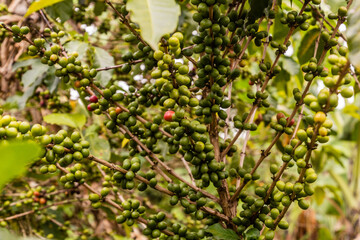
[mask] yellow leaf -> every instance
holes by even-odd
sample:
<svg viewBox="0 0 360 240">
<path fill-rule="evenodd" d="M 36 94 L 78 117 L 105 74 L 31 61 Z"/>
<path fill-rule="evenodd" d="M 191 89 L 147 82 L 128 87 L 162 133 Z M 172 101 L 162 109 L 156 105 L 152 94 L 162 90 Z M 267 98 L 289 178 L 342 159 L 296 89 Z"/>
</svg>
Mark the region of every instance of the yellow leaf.
<svg viewBox="0 0 360 240">
<path fill-rule="evenodd" d="M 126 147 L 125 146 L 129 141 L 129 139 L 125 138 L 124 138 L 122 142 L 122 148 Z"/>
<path fill-rule="evenodd" d="M 24 17 L 26 17 L 35 12 L 46 7 L 53 5 L 59 2 L 64 1 L 62 0 L 40 0 L 32 3 L 29 7 Z"/>
</svg>

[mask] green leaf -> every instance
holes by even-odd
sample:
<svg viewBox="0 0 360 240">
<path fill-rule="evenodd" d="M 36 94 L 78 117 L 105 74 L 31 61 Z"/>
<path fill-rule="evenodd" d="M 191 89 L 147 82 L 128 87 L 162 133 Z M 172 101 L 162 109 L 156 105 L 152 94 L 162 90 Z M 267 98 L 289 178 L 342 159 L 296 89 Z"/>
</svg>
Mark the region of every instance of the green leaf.
<svg viewBox="0 0 360 240">
<path fill-rule="evenodd" d="M 87 49 L 88 51 L 89 46 L 87 43 L 76 40 L 72 40 L 63 45 L 69 53 L 72 53 L 77 52 L 78 54 L 78 59 L 80 60 L 84 60 L 84 58 L 86 55 Z"/>
<path fill-rule="evenodd" d="M 26 88 L 35 83 L 36 80 L 40 78 L 44 78 L 46 75 L 49 68 L 49 66 L 41 63 L 40 60 L 41 59 L 38 59 L 32 63 L 31 66 L 33 68 L 25 72 L 22 76 L 22 80 L 21 80 L 24 86 L 24 88 Z"/>
<path fill-rule="evenodd" d="M 330 175 L 338 185 L 343 194 L 344 199 L 350 209 L 353 208 L 355 208 L 357 205 L 356 200 L 352 194 L 352 192 L 349 186 L 348 187 L 348 183 L 346 183 L 342 177 L 337 174 L 332 170 L 328 170 Z"/>
<path fill-rule="evenodd" d="M 37 87 L 41 84 L 43 79 L 42 78 L 38 78 L 24 93 L 17 101 L 17 102 L 19 109 L 23 109 L 24 108 L 26 104 L 28 99 L 32 96 Z"/>
<path fill-rule="evenodd" d="M 360 120 L 360 114 L 358 113 L 359 107 L 355 106 L 357 105 L 351 104 L 346 105 L 343 109 L 343 112 L 346 114 L 350 115 L 350 116 L 359 120 Z"/>
<path fill-rule="evenodd" d="M 225 240 L 230 239 L 235 240 L 240 239 L 239 237 L 233 230 L 229 229 L 224 229 L 219 223 L 215 223 L 217 224 L 212 225 L 204 231 L 211 233 L 215 239 L 221 240 Z"/>
<path fill-rule="evenodd" d="M 299 73 L 300 69 L 300 67 L 298 63 L 293 59 L 289 57 L 284 57 L 282 63 L 282 68 L 289 73 L 290 73 L 291 76 L 297 75 Z"/>
<path fill-rule="evenodd" d="M 26 170 L 26 166 L 38 158 L 40 153 L 40 146 L 33 142 L 11 142 L 9 143 L 4 143 L 0 145 L 0 189 L 8 182 L 13 178 L 20 175 Z"/>
<path fill-rule="evenodd" d="M 255 21 L 255 20 L 259 18 L 263 15 L 265 10 L 272 2 L 272 0 L 260 0 L 262 1 L 254 0 L 250 0 L 249 3 L 250 5 L 249 20 L 251 23 Z"/>
<path fill-rule="evenodd" d="M 47 86 L 50 92 L 50 93 L 54 93 L 54 92 L 57 88 L 60 83 L 60 78 L 55 76 L 55 70 L 56 70 L 54 66 L 50 66 L 46 78 L 45 77 L 44 82 Z"/>
<path fill-rule="evenodd" d="M 284 91 L 288 96 L 288 92 L 292 92 L 292 89 L 288 89 L 287 82 L 289 82 L 291 78 L 291 77 L 290 73 L 283 69 L 285 69 L 284 67 L 280 72 L 275 78 L 274 84 L 275 84 L 278 90 L 278 93 L 281 97 L 281 92 Z"/>
<path fill-rule="evenodd" d="M 114 65 L 114 59 L 108 52 L 101 48 L 95 47 L 94 48 L 94 66 L 98 67 L 100 68 Z M 96 77 L 96 80 L 101 82 L 100 83 L 104 86 L 107 86 L 110 81 L 112 77 L 113 70 L 109 70 L 105 71 L 99 71 Z"/>
<path fill-rule="evenodd" d="M 360 177 L 360 150 L 359 152 L 360 146 L 360 128 L 357 128 L 357 137 L 356 142 L 358 151 L 357 152 L 355 160 L 354 158 L 353 169 L 352 177 L 353 183 L 353 187 L 352 185 L 353 192 L 358 192 L 359 181 Z"/>
<path fill-rule="evenodd" d="M 25 89 L 35 83 L 37 79 L 42 78 L 44 78 L 47 73 L 50 67 L 41 63 L 40 59 L 28 59 L 26 60 L 17 62 L 13 65 L 12 70 L 14 71 L 22 67 L 31 66 L 31 69 L 26 71 L 22 76 L 22 82 L 24 86 Z"/>
<path fill-rule="evenodd" d="M 288 26 L 283 24 L 280 22 L 281 16 L 281 12 L 278 12 L 275 17 L 273 32 L 273 38 L 272 38 L 274 41 L 281 42 L 284 40 L 289 30 L 289 28 Z"/>
<path fill-rule="evenodd" d="M 88 135 L 86 135 L 85 138 L 90 143 L 90 147 L 89 149 L 91 154 L 95 156 L 104 160 L 109 161 L 111 156 L 110 145 L 108 141 L 108 140 L 105 139 L 98 136 L 98 134 L 94 133 Z"/>
<path fill-rule="evenodd" d="M 150 45 L 154 49 L 158 49 L 158 43 L 163 35 L 175 31 L 177 26 L 180 13 L 180 7 L 176 4 L 175 0 L 129 0 L 126 6 L 128 10 L 132 12 L 131 16 L 131 20 L 139 24 L 141 31 L 141 35 Z"/>
<path fill-rule="evenodd" d="M 43 117 L 44 121 L 50 124 L 64 125 L 69 126 L 73 128 L 78 128 L 80 129 L 85 125 L 86 121 L 86 116 L 82 114 L 68 114 L 56 113 L 52 113 L 54 114 L 50 114 Z"/>
<path fill-rule="evenodd" d="M 333 12 L 337 12 L 339 8 L 339 7 L 344 6 L 348 5 L 347 4 L 346 0 L 325 0 L 325 3 L 329 6 L 331 11 Z"/>
<path fill-rule="evenodd" d="M 27 66 L 31 66 L 33 64 L 37 61 L 39 60 L 35 58 L 30 58 L 32 59 L 28 59 L 20 61 L 15 62 L 12 67 L 12 71 L 14 72 L 19 68 Z"/>
<path fill-rule="evenodd" d="M 113 211 L 109 208 L 104 206 L 102 206 L 101 209 L 103 211 L 106 213 L 108 219 L 114 221 L 115 221 L 116 216 L 115 215 Z"/>
<path fill-rule="evenodd" d="M 13 66 L 12 70 L 14 71 L 19 68 L 27 66 L 33 67 L 22 75 L 22 82 L 24 86 L 24 92 L 22 96 L 16 95 L 8 98 L 7 101 L 9 103 L 16 103 L 19 109 L 23 109 L 25 106 L 27 101 L 33 94 L 35 90 L 43 81 L 46 76 L 51 72 L 50 67 L 41 63 L 39 59 L 27 59 L 27 60 L 16 62 Z"/>
<path fill-rule="evenodd" d="M 255 228 L 252 228 L 248 230 L 245 234 L 245 240 L 258 240 L 260 235 L 260 231 L 259 230 Z"/>
<path fill-rule="evenodd" d="M 102 13 L 102 12 L 106 10 L 107 4 L 106 6 L 105 2 L 100 1 L 96 1 L 95 4 L 94 9 L 94 13 L 96 16 L 100 16 Z"/>
<path fill-rule="evenodd" d="M 115 234 L 111 236 L 114 237 L 114 240 L 131 240 L 133 239 L 129 238 Z"/>
<path fill-rule="evenodd" d="M 360 68 L 360 33 L 359 35 L 360 29 L 360 1 L 354 1 L 350 7 L 349 11 L 348 12 L 348 24 L 346 32 L 347 40 L 349 51 L 349 57 L 351 62 L 355 67 L 356 68 Z"/>
<path fill-rule="evenodd" d="M 307 32 L 305 36 L 302 39 L 299 48 L 297 52 L 297 56 L 300 64 L 301 65 L 307 62 L 314 56 L 315 46 L 316 41 L 319 35 L 320 34 L 319 29 L 314 28 Z M 318 47 L 317 54 L 317 58 L 318 60 L 320 56 L 324 47 L 324 42 L 325 41 L 321 40 Z"/>
<path fill-rule="evenodd" d="M 321 187 L 317 186 L 315 189 L 314 196 L 315 200 L 318 205 L 321 205 L 323 202 L 325 198 L 325 194 L 326 196 L 324 189 Z"/>
<path fill-rule="evenodd" d="M 39 240 L 39 238 L 31 237 L 20 237 L 16 235 L 15 234 L 8 231 L 7 229 L 3 228 L 0 231 L 0 239 L 13 240 Z"/>
<path fill-rule="evenodd" d="M 29 7 L 24 17 L 26 17 L 35 12 L 46 7 L 50 6 L 59 2 L 64 1 L 62 0 L 40 0 L 32 3 Z"/>
<path fill-rule="evenodd" d="M 57 3 L 51 6 L 46 8 L 46 12 L 54 19 L 60 18 L 61 22 L 63 22 L 67 21 L 71 17 L 73 10 L 73 0 L 65 0 L 65 1 Z"/>
<path fill-rule="evenodd" d="M 326 240 L 333 239 L 333 237 L 329 229 L 324 227 L 323 228 L 319 228 L 317 236 L 318 236 L 318 240 Z"/>
</svg>

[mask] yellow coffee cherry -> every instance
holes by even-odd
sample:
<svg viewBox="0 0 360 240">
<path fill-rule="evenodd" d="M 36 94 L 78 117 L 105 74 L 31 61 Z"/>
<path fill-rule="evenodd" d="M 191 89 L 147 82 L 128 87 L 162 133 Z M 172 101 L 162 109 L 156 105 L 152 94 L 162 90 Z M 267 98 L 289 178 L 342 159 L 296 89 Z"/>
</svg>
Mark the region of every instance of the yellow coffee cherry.
<svg viewBox="0 0 360 240">
<path fill-rule="evenodd" d="M 325 122 L 326 118 L 326 114 L 324 112 L 320 111 L 316 113 L 314 117 L 314 119 L 315 123 L 319 123 L 321 124 Z"/>
<path fill-rule="evenodd" d="M 328 130 L 324 127 L 320 127 L 319 132 L 320 135 L 322 136 L 326 136 L 328 134 Z"/>
</svg>

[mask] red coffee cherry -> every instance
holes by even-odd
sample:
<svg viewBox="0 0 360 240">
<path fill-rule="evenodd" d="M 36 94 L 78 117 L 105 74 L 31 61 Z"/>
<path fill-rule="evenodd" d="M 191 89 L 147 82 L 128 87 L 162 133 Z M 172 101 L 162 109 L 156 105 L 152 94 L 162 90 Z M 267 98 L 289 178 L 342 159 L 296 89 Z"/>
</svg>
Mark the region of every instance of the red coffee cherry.
<svg viewBox="0 0 360 240">
<path fill-rule="evenodd" d="M 92 95 L 89 100 L 90 100 L 91 103 L 97 103 L 98 101 L 98 97 L 96 95 Z"/>
<path fill-rule="evenodd" d="M 175 113 L 175 112 L 170 110 L 166 112 L 165 112 L 164 116 L 164 120 L 168 121 L 172 121 L 172 117 Z"/>
<path fill-rule="evenodd" d="M 91 104 L 88 104 L 87 107 L 88 112 L 89 111 L 93 111 L 92 106 L 91 108 Z"/>
<path fill-rule="evenodd" d="M 295 120 L 293 119 L 292 118 L 288 125 L 290 128 L 295 122 Z M 286 120 L 288 121 L 289 120 L 289 116 Z"/>
<path fill-rule="evenodd" d="M 116 110 L 116 114 L 118 114 L 122 112 L 122 109 L 120 107 L 116 107 L 115 112 Z"/>
<path fill-rule="evenodd" d="M 44 198 L 40 198 L 39 201 L 40 205 L 41 203 L 42 205 L 46 203 L 46 199 Z"/>
<path fill-rule="evenodd" d="M 285 117 L 286 116 L 282 113 L 278 113 L 277 116 L 277 121 L 281 120 L 280 119 Z"/>
</svg>

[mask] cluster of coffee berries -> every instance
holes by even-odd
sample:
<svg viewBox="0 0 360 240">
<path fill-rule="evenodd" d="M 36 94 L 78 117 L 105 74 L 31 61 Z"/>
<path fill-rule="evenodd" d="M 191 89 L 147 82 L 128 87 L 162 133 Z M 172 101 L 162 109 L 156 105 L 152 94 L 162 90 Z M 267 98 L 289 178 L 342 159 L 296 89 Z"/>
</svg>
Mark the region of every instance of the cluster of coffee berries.
<svg viewBox="0 0 360 240">
<path fill-rule="evenodd" d="M 297 11 L 291 11 L 287 13 L 288 14 L 282 13 L 286 16 L 282 16 L 284 17 L 280 18 L 280 22 L 283 24 L 287 24 L 290 27 L 295 25 L 299 26 L 301 30 L 305 31 L 309 29 L 310 24 L 305 21 L 312 17 L 310 17 L 310 16 L 305 13 L 303 13 L 299 15 Z M 308 8 L 310 7 L 309 5 Z"/>
<path fill-rule="evenodd" d="M 348 10 L 347 9 L 345 6 L 342 6 L 338 8 L 338 12 L 336 13 L 330 13 L 328 14 L 328 18 L 331 20 L 335 20 L 341 18 L 345 18 L 347 15 Z"/>
<path fill-rule="evenodd" d="M 166 229 L 168 226 L 168 225 L 165 220 L 166 215 L 162 212 L 159 212 L 159 213 L 149 216 L 147 224 L 147 226 L 143 231 L 144 235 L 149 236 L 152 238 L 158 238 L 162 235 L 161 231 Z"/>
<path fill-rule="evenodd" d="M 14 139 L 19 140 L 25 140 L 34 139 L 40 142 L 41 144 L 46 145 L 48 144 L 49 136 L 45 135 L 47 130 L 45 127 L 39 124 L 35 124 L 32 126 L 27 122 L 18 121 L 16 118 L 9 115 L 1 115 L 0 120 L 0 140 L 10 140 Z"/>
<path fill-rule="evenodd" d="M 20 27 L 17 25 L 13 25 L 11 28 L 11 30 L 13 34 L 13 38 L 14 42 L 18 42 L 22 41 L 24 36 L 30 32 L 29 26 L 28 28 L 27 26 Z"/>
<path fill-rule="evenodd" d="M 136 174 L 140 169 L 141 165 L 140 159 L 136 157 L 135 157 L 130 160 L 131 159 L 126 159 L 123 161 L 122 168 L 126 170 L 127 171 L 125 174 L 121 172 L 115 172 L 112 177 L 112 181 L 113 180 L 115 185 L 117 186 L 117 185 L 125 189 L 131 190 L 132 189 L 136 186 L 134 179 Z M 138 189 L 145 190 L 147 186 L 146 184 L 139 183 Z M 149 181 L 153 177 L 155 181 L 155 173 L 153 172 L 152 171 L 151 178 L 148 178 Z M 142 175 L 144 174 L 138 173 Z M 148 175 L 150 176 L 150 172 Z M 145 189 L 141 189 L 144 188 L 145 186 Z"/>
<path fill-rule="evenodd" d="M 284 132 L 288 135 L 291 135 L 293 132 L 293 126 L 295 121 L 293 119 L 289 122 L 288 123 L 289 119 L 288 117 L 287 119 L 283 113 L 278 113 L 276 116 L 276 122 L 274 121 L 272 121 L 269 126 L 278 132 Z"/>
<path fill-rule="evenodd" d="M 9 216 L 23 212 L 27 208 L 31 207 L 35 210 L 37 210 L 41 207 L 47 204 L 48 201 L 53 201 L 56 188 L 55 186 L 45 187 L 38 186 L 29 190 L 25 190 L 18 195 L 14 196 L 4 196 L 1 201 L 0 216 Z M 3 228 L 7 226 L 7 221 L 1 221 L 0 224 Z"/>
<path fill-rule="evenodd" d="M 2 43 L 6 37 L 10 36 L 9 32 L 0 25 L 0 43 Z"/>
<path fill-rule="evenodd" d="M 121 205 L 123 208 L 123 210 L 121 214 L 116 217 L 116 222 L 120 224 L 126 222 L 127 225 L 130 226 L 134 225 L 135 222 L 145 211 L 146 210 L 144 206 L 140 206 L 140 202 L 139 201 L 135 199 L 130 199 L 132 200 L 127 200 L 121 203 Z"/>
<path fill-rule="evenodd" d="M 66 130 L 61 130 L 55 134 L 47 135 L 47 146 L 48 144 L 52 145 L 46 155 L 45 159 L 44 159 L 46 163 L 53 164 L 57 162 L 63 167 L 69 166 L 73 161 L 79 162 L 90 155 L 88 147 L 90 146 L 89 142 L 82 139 L 80 133 L 76 131 L 70 134 Z"/>
<path fill-rule="evenodd" d="M 77 182 L 80 184 L 85 182 L 85 180 L 88 176 L 87 172 L 83 170 L 83 168 L 82 164 L 78 163 L 77 163 L 72 166 L 72 167 L 66 169 L 70 172 L 60 177 L 60 182 L 63 183 L 65 188 L 69 189 L 74 187 L 75 186 L 75 182 Z M 65 158 L 67 156 L 63 157 Z M 68 159 L 69 157 L 69 156 L 67 157 Z"/>
<path fill-rule="evenodd" d="M 180 239 L 191 239 L 195 240 L 200 239 L 204 239 L 205 235 L 205 231 L 202 229 L 194 231 L 191 231 L 191 228 L 184 226 L 178 223 L 175 223 L 170 226 L 169 225 L 169 230 L 170 230 L 176 235 L 168 237 L 167 239 L 171 240 Z"/>
</svg>

